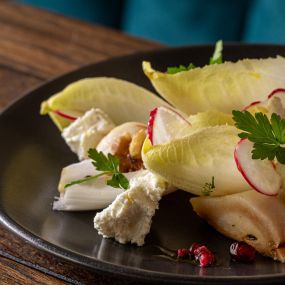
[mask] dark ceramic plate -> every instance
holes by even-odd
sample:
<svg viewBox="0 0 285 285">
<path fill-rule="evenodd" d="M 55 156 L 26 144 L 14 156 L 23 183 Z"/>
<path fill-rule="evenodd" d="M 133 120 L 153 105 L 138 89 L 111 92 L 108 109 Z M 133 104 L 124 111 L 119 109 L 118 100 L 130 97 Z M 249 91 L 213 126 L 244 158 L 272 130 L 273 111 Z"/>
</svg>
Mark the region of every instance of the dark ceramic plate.
<svg viewBox="0 0 285 285">
<path fill-rule="evenodd" d="M 128 245 L 121 245 L 110 239 L 103 239 L 93 228 L 92 222 L 95 212 L 73 213 L 52 211 L 51 204 L 55 195 L 61 168 L 76 161 L 76 157 L 68 149 L 56 128 L 48 118 L 39 116 L 39 107 L 41 102 L 73 81 L 89 76 L 112 76 L 124 79 L 152 89 L 141 69 L 141 60 L 150 60 L 158 69 L 165 70 L 166 66 L 193 63 L 198 66 L 206 64 L 213 50 L 213 46 L 195 46 L 182 48 L 168 49 L 118 58 L 85 67 L 56 79 L 31 92 L 8 108 L 0 117 L 0 158 L 0 208 L 1 222 L 34 245 L 61 257 L 107 273 L 109 272 L 139 280 L 186 284 L 229 284 L 266 284 L 281 283 L 285 281 L 285 265 L 261 256 L 252 264 L 231 263 L 228 250 L 231 241 L 215 231 L 193 213 L 188 201 L 190 196 L 186 193 L 178 192 L 163 198 L 152 224 L 151 232 L 147 237 L 145 246 L 139 247 Z M 156 245 L 172 248 L 188 247 L 194 241 L 205 243 L 218 254 L 218 266 L 203 269 L 184 263 L 176 263 L 156 256 L 159 252 Z M 279 54 L 285 56 L 285 46 L 249 45 L 227 45 L 224 50 L 224 60 L 235 60 L 246 57 L 267 57 Z"/>
</svg>

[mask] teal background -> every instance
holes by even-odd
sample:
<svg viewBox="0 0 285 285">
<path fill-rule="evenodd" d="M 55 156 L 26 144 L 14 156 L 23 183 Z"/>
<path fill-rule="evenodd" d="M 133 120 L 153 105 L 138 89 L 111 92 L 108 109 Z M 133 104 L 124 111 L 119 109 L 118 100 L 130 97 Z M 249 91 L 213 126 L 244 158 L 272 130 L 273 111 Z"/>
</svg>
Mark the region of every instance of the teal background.
<svg viewBox="0 0 285 285">
<path fill-rule="evenodd" d="M 29 4 L 46 9 L 82 20 L 99 24 L 122 30 L 129 34 L 150 39 L 171 45 L 179 45 L 205 43 L 215 42 L 218 38 L 227 41 L 235 41 L 273 43 L 285 43 L 285 0 L 166 0 L 52 0 L 18 0 L 18 2 Z"/>
</svg>

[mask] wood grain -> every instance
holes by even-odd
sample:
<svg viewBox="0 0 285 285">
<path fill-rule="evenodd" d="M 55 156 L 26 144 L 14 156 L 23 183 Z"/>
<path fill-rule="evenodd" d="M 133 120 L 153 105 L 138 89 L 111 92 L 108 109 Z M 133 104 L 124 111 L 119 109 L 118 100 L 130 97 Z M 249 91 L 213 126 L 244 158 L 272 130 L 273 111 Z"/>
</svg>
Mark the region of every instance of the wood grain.
<svg viewBox="0 0 285 285">
<path fill-rule="evenodd" d="M 108 275 L 103 275 L 90 269 L 84 267 L 62 259 L 34 247 L 25 241 L 5 229 L 0 224 L 0 255 L 6 257 L 15 259 L 17 262 L 41 271 L 45 273 L 63 280 L 68 280 L 69 283 L 77 284 L 78 282 L 84 284 L 93 284 L 96 280 L 96 284 L 131 285 L 140 284 L 140 283 Z M 0 275 L 2 274 L 1 267 L 0 269 Z"/>
<path fill-rule="evenodd" d="M 88 24 L 27 6 L 16 4 L 9 1 L 0 1 L 0 112 L 9 104 L 31 89 L 49 79 L 87 64 L 97 62 L 108 58 L 161 47 L 159 44 L 137 39 L 109 29 Z M 125 284 L 139 284 L 139 283 L 109 275 L 103 274 L 61 259 L 32 246 L 0 225 L 0 284 L 82 284 L 114 284 L 118 285 Z"/>
<path fill-rule="evenodd" d="M 57 278 L 52 277 L 48 275 L 43 274 L 28 267 L 6 258 L 0 257 L 0 284 L 3 285 L 19 284 L 20 285 L 24 284 L 37 285 L 49 285 L 56 284 L 60 285 L 65 284 L 67 282 L 61 281 Z"/>
<path fill-rule="evenodd" d="M 133 53 L 139 51 L 160 47 L 160 45 L 131 37 L 103 27 L 99 27 L 73 20 L 37 9 L 4 1 L 0 3 L 0 82 L 6 83 L 0 87 L 0 108 L 10 99 L 18 97 L 26 90 L 50 78 L 75 69 L 86 64 L 100 61 L 111 57 Z"/>
</svg>

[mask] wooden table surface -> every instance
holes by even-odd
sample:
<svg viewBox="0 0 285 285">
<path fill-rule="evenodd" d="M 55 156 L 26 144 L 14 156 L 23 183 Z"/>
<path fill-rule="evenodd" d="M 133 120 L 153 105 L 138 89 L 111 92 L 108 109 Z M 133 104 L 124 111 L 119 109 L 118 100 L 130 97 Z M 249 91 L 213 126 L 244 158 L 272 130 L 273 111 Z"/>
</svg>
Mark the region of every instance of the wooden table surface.
<svg viewBox="0 0 285 285">
<path fill-rule="evenodd" d="M 116 31 L 70 19 L 51 13 L 30 7 L 0 0 L 0 113 L 5 106 L 31 89 L 51 78 L 75 69 L 83 65 L 104 60 L 112 57 L 160 47 L 162 47 L 158 44 L 127 36 Z M 119 279 L 115 276 L 107 276 L 102 274 L 61 259 L 38 249 L 32 246 L 0 225 L 0 284 L 109 284 L 139 284 L 128 280 Z"/>
</svg>

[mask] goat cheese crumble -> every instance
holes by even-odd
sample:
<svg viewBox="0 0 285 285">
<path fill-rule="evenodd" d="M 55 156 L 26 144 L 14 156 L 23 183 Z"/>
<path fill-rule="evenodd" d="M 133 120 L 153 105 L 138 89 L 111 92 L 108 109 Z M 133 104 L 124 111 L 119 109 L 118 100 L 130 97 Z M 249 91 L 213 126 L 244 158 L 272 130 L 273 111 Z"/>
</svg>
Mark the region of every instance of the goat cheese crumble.
<svg viewBox="0 0 285 285">
<path fill-rule="evenodd" d="M 93 108 L 88 111 L 82 116 L 77 119 L 62 131 L 62 136 L 72 151 L 77 154 L 80 160 L 87 159 L 88 155 L 87 153 L 90 148 L 95 148 L 104 136 L 108 134 L 115 126 L 107 114 L 100 109 L 96 108 L 96 109 Z"/>
<path fill-rule="evenodd" d="M 137 176 L 130 180 L 130 188 L 117 196 L 113 203 L 101 212 L 96 214 L 94 221 L 94 226 L 102 236 L 108 238 L 112 237 L 119 242 L 123 244 L 130 242 L 139 246 L 144 245 L 145 236 L 149 233 L 153 215 L 154 217 L 155 212 L 159 207 L 159 202 L 162 196 L 169 188 L 168 183 L 147 170 L 144 170 L 141 175 Z"/>
</svg>

